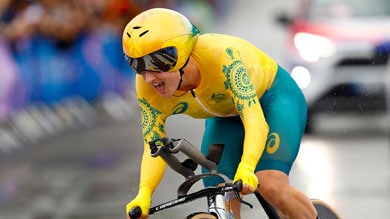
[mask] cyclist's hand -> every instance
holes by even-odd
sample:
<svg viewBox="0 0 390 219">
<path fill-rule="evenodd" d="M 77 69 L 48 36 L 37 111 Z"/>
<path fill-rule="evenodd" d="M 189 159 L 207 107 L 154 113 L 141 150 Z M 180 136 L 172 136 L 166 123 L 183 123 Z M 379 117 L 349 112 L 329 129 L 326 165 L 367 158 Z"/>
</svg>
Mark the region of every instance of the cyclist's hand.
<svg viewBox="0 0 390 219">
<path fill-rule="evenodd" d="M 241 162 L 238 167 L 233 181 L 235 182 L 241 179 L 243 187 L 241 193 L 246 194 L 252 193 L 253 192 L 257 189 L 258 185 L 258 180 L 254 172 L 254 168 L 251 165 Z"/>
<path fill-rule="evenodd" d="M 147 218 L 147 214 L 148 215 L 151 202 L 151 198 L 152 194 L 151 190 L 148 188 L 141 188 L 139 191 L 137 196 L 131 201 L 126 205 L 126 215 L 128 219 L 130 218 L 128 214 L 129 214 L 130 210 L 135 207 L 138 206 L 141 208 L 142 212 L 142 217 L 140 218 Z"/>
</svg>

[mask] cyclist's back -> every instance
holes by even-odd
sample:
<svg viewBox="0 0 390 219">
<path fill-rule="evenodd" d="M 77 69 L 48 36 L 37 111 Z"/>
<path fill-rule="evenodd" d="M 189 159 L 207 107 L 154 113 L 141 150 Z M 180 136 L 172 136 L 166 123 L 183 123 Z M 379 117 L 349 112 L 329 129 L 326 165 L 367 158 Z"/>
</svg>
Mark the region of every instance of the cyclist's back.
<svg viewBox="0 0 390 219">
<path fill-rule="evenodd" d="M 196 118 L 204 118 L 217 115 L 222 116 L 227 116 L 238 115 L 232 100 L 232 96 L 224 83 L 226 79 L 234 70 L 229 68 L 244 68 L 246 71 L 256 91 L 257 96 L 261 97 L 265 91 L 269 89 L 277 72 L 277 65 L 275 61 L 267 55 L 250 43 L 242 39 L 233 36 L 209 33 L 198 36 L 197 42 L 192 51 L 192 56 L 197 64 L 201 75 L 201 82 L 192 94 L 191 92 L 184 93 L 177 90 L 175 95 L 169 98 L 164 98 L 160 96 L 138 75 L 136 82 L 138 98 L 152 99 L 153 106 L 166 117 L 173 114 L 184 113 Z M 185 103 L 187 109 L 181 108 L 183 111 L 178 110 L 177 106 L 181 103 Z M 201 106 L 194 97 L 194 93 L 198 99 L 202 104 Z M 241 63 L 232 63 L 237 61 Z"/>
</svg>

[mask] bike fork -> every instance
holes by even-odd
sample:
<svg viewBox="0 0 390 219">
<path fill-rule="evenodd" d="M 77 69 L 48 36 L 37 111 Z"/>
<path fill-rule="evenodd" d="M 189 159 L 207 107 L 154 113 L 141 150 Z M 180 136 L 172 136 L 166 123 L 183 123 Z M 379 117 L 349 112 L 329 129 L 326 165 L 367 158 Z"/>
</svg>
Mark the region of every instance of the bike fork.
<svg viewBox="0 0 390 219">
<path fill-rule="evenodd" d="M 217 195 L 208 197 L 208 204 L 209 212 L 214 214 L 217 215 L 218 219 L 234 219 L 234 218 L 231 212 L 227 210 L 225 200 L 225 196 L 221 194 L 217 194 Z"/>
</svg>

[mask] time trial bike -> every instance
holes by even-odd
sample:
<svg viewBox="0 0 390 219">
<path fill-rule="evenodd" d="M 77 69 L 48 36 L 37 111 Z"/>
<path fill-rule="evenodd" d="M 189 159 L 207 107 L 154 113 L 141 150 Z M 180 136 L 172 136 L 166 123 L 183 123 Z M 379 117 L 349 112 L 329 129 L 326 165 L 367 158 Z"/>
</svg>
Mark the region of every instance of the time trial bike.
<svg viewBox="0 0 390 219">
<path fill-rule="evenodd" d="M 155 157 L 160 156 L 167 164 L 171 169 L 185 177 L 185 181 L 178 187 L 177 194 L 177 198 L 154 206 L 149 209 L 149 215 L 153 215 L 160 211 L 177 206 L 202 198 L 207 198 L 207 211 L 201 212 L 192 212 L 185 218 L 190 219 L 233 219 L 234 217 L 230 209 L 229 203 L 232 198 L 237 198 L 243 204 L 253 208 L 252 204 L 243 200 L 239 193 L 242 188 L 242 182 L 238 181 L 234 183 L 225 175 L 217 172 L 217 163 L 204 155 L 198 149 L 185 139 L 163 138 L 149 142 L 151 152 L 151 156 Z M 317 210 L 320 219 L 340 219 L 339 215 L 327 204 L 320 200 L 312 200 L 314 205 Z M 225 182 L 221 185 L 212 187 L 207 187 L 191 193 L 189 191 L 195 183 L 208 177 L 219 177 Z M 269 219 L 280 219 L 275 209 L 256 191 L 254 193 L 265 213 Z M 140 207 L 135 207 L 130 210 L 129 215 L 131 219 L 135 219 L 140 218 L 142 212 Z M 207 169 L 207 173 L 196 174 L 196 170 L 199 165 Z M 180 160 L 179 153 L 185 155 L 185 159 Z"/>
</svg>

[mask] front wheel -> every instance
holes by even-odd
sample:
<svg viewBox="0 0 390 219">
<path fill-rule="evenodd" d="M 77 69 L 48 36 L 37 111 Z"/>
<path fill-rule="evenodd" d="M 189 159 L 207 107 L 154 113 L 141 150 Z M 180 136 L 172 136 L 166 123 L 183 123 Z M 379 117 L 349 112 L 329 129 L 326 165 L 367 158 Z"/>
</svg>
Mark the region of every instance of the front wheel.
<svg viewBox="0 0 390 219">
<path fill-rule="evenodd" d="M 325 202 L 321 200 L 315 199 L 311 199 L 312 202 L 317 211 L 319 219 L 339 219 L 341 218 L 339 214 L 337 213 L 335 209 L 333 209 L 330 205 Z"/>
<path fill-rule="evenodd" d="M 187 219 L 218 219 L 214 214 L 205 212 L 196 212 L 194 213 L 193 213 L 187 216 Z"/>
</svg>

